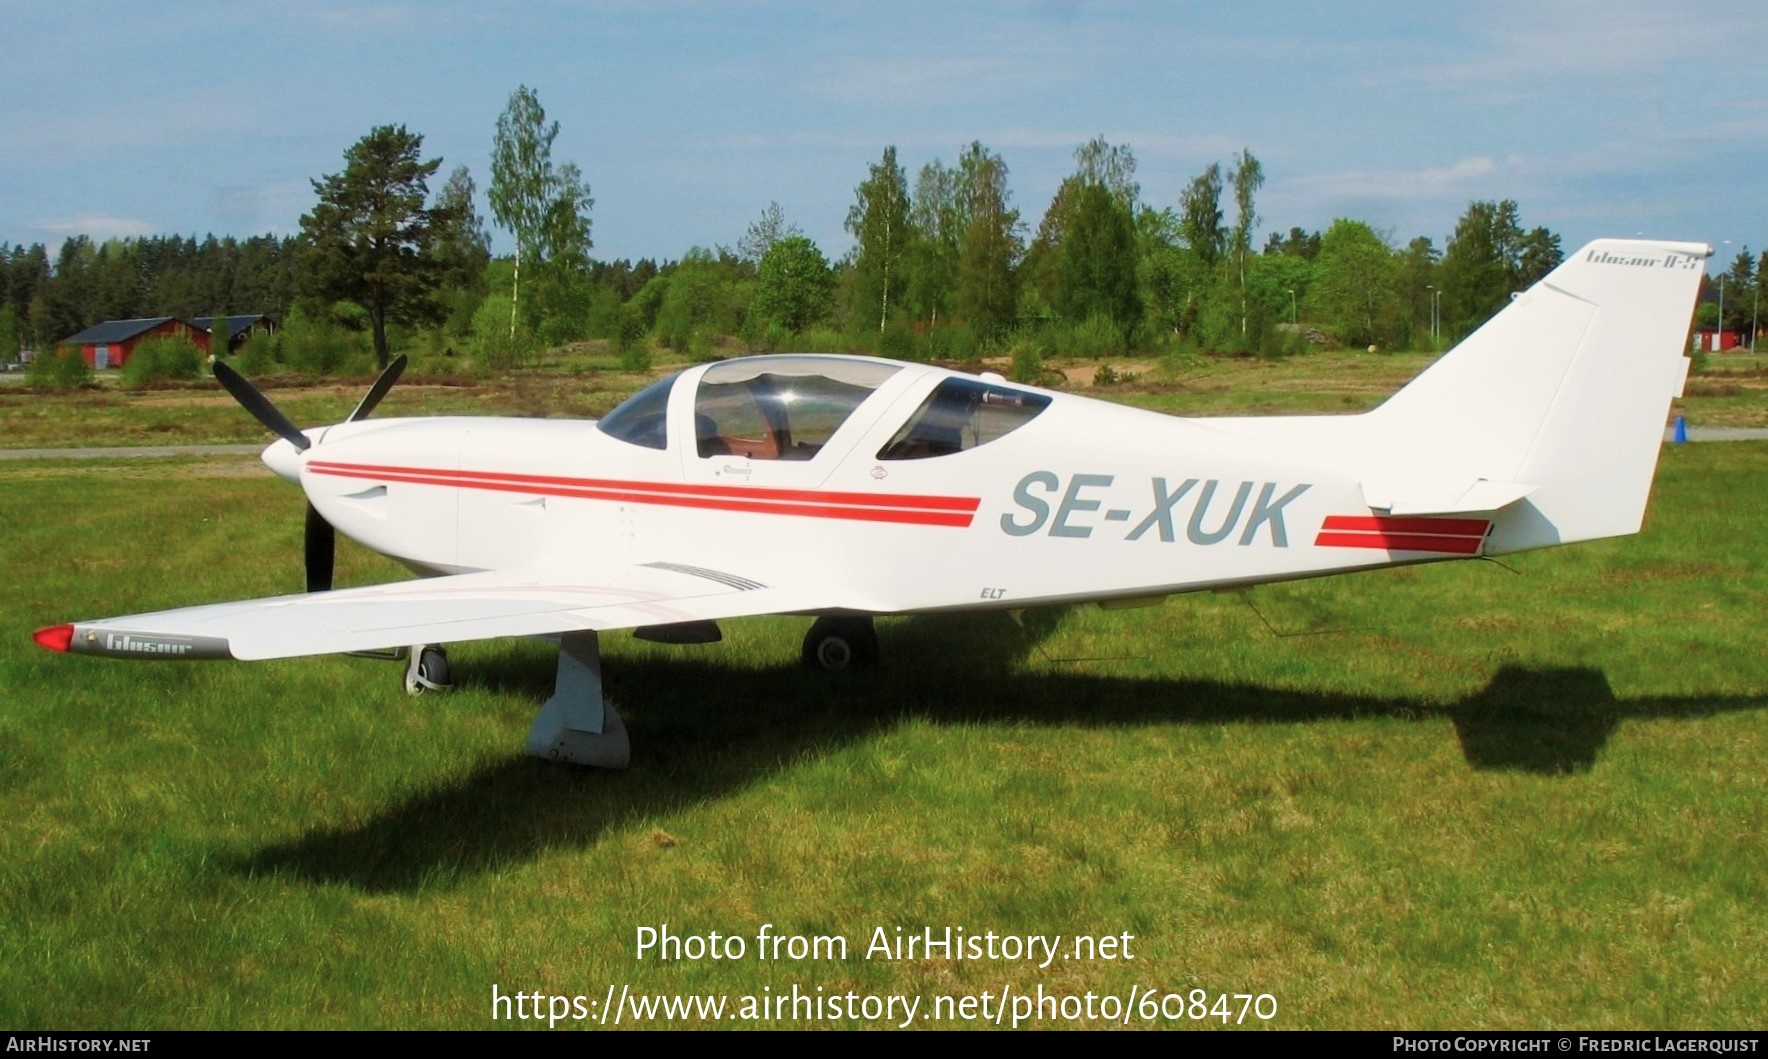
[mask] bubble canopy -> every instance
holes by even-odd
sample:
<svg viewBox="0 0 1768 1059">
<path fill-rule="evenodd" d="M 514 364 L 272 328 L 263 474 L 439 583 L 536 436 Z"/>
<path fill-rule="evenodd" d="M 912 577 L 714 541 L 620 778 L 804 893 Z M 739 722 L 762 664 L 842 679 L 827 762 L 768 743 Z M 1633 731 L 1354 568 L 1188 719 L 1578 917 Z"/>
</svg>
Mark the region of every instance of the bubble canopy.
<svg viewBox="0 0 1768 1059">
<path fill-rule="evenodd" d="M 824 443 L 877 388 L 902 369 L 900 365 L 857 357 L 793 355 L 744 358 L 711 365 L 699 377 L 694 402 L 694 438 L 699 457 L 737 455 L 752 459 L 805 460 L 814 457 Z M 597 424 L 603 433 L 629 443 L 655 449 L 666 448 L 667 406 L 680 375 L 659 381 L 627 399 Z"/>
</svg>

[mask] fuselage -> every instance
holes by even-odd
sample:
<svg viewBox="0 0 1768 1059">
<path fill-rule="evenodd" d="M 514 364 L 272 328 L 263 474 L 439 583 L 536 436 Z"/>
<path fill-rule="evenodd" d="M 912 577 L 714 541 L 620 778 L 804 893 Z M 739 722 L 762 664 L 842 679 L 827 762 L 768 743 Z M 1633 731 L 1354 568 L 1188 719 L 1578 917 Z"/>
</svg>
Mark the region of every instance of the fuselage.
<svg viewBox="0 0 1768 1059">
<path fill-rule="evenodd" d="M 826 589 L 831 608 L 882 613 L 1127 598 L 1286 579 L 1393 563 L 1396 539 L 1404 562 L 1477 554 L 1490 524 L 1480 519 L 1382 521 L 1370 512 L 1354 474 L 1187 420 L 924 366 L 852 358 L 780 357 L 744 360 L 743 379 L 691 368 L 648 397 L 656 422 L 635 426 L 633 414 L 594 421 L 467 418 L 392 419 L 333 425 L 299 461 L 299 480 L 318 511 L 342 533 L 423 573 L 571 566 L 593 562 L 677 562 L 764 584 L 809 579 Z M 859 385 L 832 378 L 849 364 L 871 366 Z M 760 413 L 742 406 L 749 391 L 765 391 Z"/>
</svg>

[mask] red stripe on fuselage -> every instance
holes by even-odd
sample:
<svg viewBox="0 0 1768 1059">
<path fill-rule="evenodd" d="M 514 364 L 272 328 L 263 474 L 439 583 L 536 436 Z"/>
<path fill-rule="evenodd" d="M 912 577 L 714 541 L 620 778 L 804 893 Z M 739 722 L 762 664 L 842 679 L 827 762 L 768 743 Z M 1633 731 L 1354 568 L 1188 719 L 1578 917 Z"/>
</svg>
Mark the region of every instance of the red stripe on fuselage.
<svg viewBox="0 0 1768 1059">
<path fill-rule="evenodd" d="M 693 485 L 484 472 L 341 463 L 309 460 L 307 470 L 320 475 L 497 491 L 666 506 L 865 521 L 968 527 L 981 500 L 975 498 L 893 494 L 881 495 L 741 486 Z"/>
<path fill-rule="evenodd" d="M 1362 516 L 1331 515 L 1325 518 L 1322 530 L 1379 531 L 1398 533 L 1417 533 L 1484 537 L 1491 524 L 1488 520 L 1419 517 Z"/>
<path fill-rule="evenodd" d="M 1372 549 L 1391 551 L 1419 551 L 1471 556 L 1478 553 L 1492 524 L 1489 520 L 1419 517 L 1331 515 L 1326 517 L 1315 541 L 1316 546 Z"/>
<path fill-rule="evenodd" d="M 508 473 L 343 463 L 314 460 L 307 463 L 310 469 L 353 472 L 351 476 L 366 477 L 365 472 L 446 477 L 485 481 L 498 481 L 567 486 L 577 488 L 619 489 L 646 492 L 729 496 L 753 499 L 796 501 L 973 512 L 981 505 L 978 498 L 951 497 L 901 494 L 868 494 L 811 490 L 593 479 Z"/>
</svg>

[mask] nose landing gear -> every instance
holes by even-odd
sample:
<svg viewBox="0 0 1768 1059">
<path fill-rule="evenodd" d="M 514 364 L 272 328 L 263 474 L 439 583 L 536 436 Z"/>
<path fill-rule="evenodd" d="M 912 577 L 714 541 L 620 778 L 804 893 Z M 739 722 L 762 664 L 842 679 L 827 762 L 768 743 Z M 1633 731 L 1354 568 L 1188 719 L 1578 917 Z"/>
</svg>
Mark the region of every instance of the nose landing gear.
<svg viewBox="0 0 1768 1059">
<path fill-rule="evenodd" d="M 452 689 L 453 685 L 449 664 L 444 648 L 439 645 L 423 645 L 411 648 L 404 678 L 404 685 L 407 692 L 414 695 L 422 694 L 427 691 L 443 691 Z"/>
</svg>

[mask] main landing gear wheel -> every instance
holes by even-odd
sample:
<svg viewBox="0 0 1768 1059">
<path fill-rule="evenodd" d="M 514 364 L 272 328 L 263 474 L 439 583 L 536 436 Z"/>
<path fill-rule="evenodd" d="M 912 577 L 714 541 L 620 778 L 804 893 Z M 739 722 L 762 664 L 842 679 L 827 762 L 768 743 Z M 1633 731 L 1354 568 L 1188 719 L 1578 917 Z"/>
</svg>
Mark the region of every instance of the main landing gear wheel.
<svg viewBox="0 0 1768 1059">
<path fill-rule="evenodd" d="M 448 660 L 444 649 L 438 645 L 426 645 L 411 649 L 404 679 L 405 690 L 410 694 L 418 695 L 428 691 L 446 691 L 453 687 Z"/>
<path fill-rule="evenodd" d="M 876 664 L 879 657 L 879 645 L 872 618 L 868 616 L 824 616 L 815 622 L 803 641 L 802 659 L 806 668 L 834 671 L 868 668 Z"/>
</svg>

